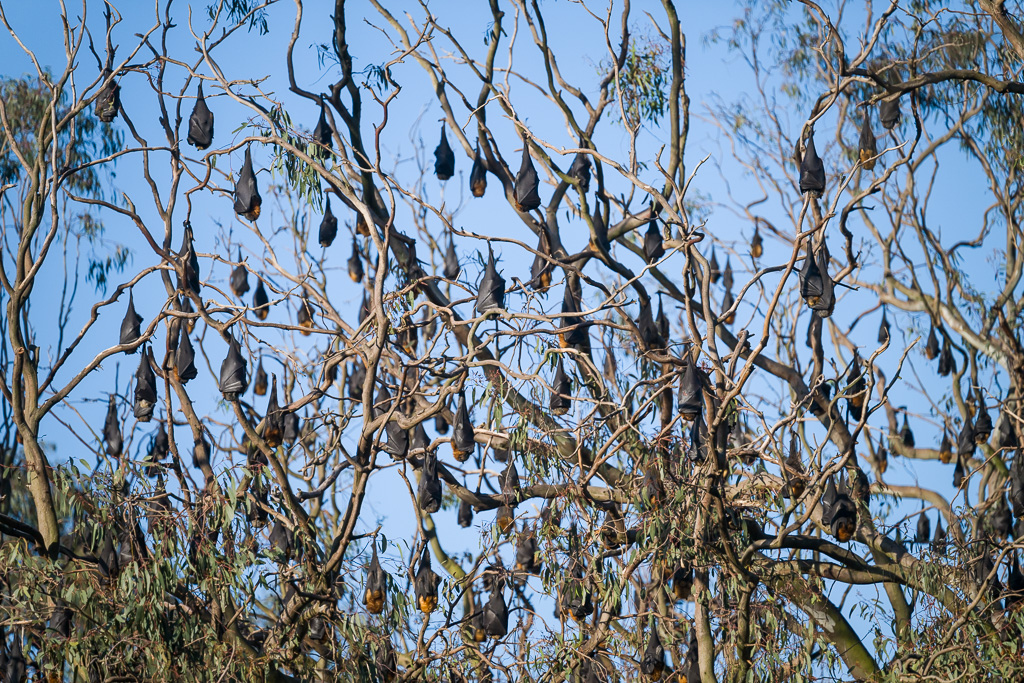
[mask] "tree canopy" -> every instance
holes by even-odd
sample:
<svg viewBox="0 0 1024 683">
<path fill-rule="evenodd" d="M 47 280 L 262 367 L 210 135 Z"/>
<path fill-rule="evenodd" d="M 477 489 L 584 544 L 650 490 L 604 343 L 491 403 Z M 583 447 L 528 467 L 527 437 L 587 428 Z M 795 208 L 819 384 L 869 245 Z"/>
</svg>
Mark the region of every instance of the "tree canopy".
<svg viewBox="0 0 1024 683">
<path fill-rule="evenodd" d="M 1024 380 L 1021 134 L 1024 29 L 1017 2 L 742 2 L 698 9 L 677 2 L 461 2 L 226 0 L 135 5 L 87 0 L 18 12 L 0 1 L 6 54 L 28 71 L 0 79 L 0 681 L 675 681 L 1012 681 L 1023 675 L 1020 546 L 1024 541 Z"/>
</svg>

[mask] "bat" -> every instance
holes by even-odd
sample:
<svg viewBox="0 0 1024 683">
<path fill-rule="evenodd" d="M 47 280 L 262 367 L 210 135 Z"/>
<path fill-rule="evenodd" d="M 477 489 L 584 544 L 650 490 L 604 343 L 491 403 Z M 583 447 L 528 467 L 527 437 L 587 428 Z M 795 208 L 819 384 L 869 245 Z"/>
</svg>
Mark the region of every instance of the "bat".
<svg viewBox="0 0 1024 683">
<path fill-rule="evenodd" d="M 672 576 L 672 587 L 673 595 L 677 601 L 683 601 L 690 600 L 692 596 L 692 587 L 694 579 L 694 571 L 693 567 L 684 561 L 675 571 Z"/>
<path fill-rule="evenodd" d="M 157 399 L 156 378 L 151 365 L 152 355 L 151 349 L 143 349 L 135 378 L 136 382 L 134 396 L 133 413 L 139 422 L 145 423 L 151 421 Z"/>
<path fill-rule="evenodd" d="M 238 258 L 239 263 L 232 271 L 230 278 L 230 286 L 235 296 L 241 299 L 243 295 L 249 291 L 248 272 L 242 263 L 242 255 L 240 249 Z"/>
<path fill-rule="evenodd" d="M 421 553 L 420 564 L 414 578 L 414 591 L 420 611 L 428 615 L 436 609 L 438 598 L 437 590 L 439 579 L 438 575 L 432 570 L 429 552 L 425 547 Z"/>
<path fill-rule="evenodd" d="M 327 149 L 331 149 L 332 135 L 332 129 L 326 117 L 326 108 L 321 104 L 318 121 L 313 131 L 312 135 L 315 142 Z"/>
<path fill-rule="evenodd" d="M 663 302 L 662 293 L 659 291 L 659 306 L 658 313 L 655 319 L 656 326 L 658 333 L 663 341 L 665 342 L 669 339 L 670 329 L 669 321 L 663 310 Z"/>
<path fill-rule="evenodd" d="M 801 497 L 806 487 L 806 475 L 800 454 L 800 447 L 798 434 L 794 430 L 791 435 L 791 441 L 788 455 L 783 464 L 782 473 L 786 482 L 780 490 L 780 496 L 785 499 L 795 500 Z"/>
<path fill-rule="evenodd" d="M 253 299 L 253 311 L 255 316 L 258 320 L 263 321 L 267 319 L 269 312 L 269 299 L 263 283 L 262 279 L 258 279 L 256 288 Z"/>
<path fill-rule="evenodd" d="M 385 430 L 387 437 L 387 441 L 384 445 L 384 449 L 392 458 L 396 460 L 405 458 L 408 453 L 409 445 L 408 431 L 402 428 L 396 420 L 391 420 L 385 426 Z"/>
<path fill-rule="evenodd" d="M 310 330 L 314 327 L 313 314 L 313 310 L 307 298 L 304 294 L 300 300 L 297 315 L 297 323 L 300 328 L 300 334 L 307 337 L 311 334 Z"/>
<path fill-rule="evenodd" d="M 561 330 L 558 335 L 561 348 L 576 348 L 588 341 L 585 323 L 582 318 L 577 315 L 581 310 L 579 293 L 576 288 L 580 285 L 578 281 L 567 281 L 564 289 L 561 310 L 562 315 L 560 325 Z"/>
<path fill-rule="evenodd" d="M 649 225 L 648 229 L 644 236 L 643 245 L 644 256 L 648 264 L 653 264 L 665 254 L 665 250 L 663 244 L 663 238 L 660 230 L 656 222 L 652 221 Z"/>
<path fill-rule="evenodd" d="M 954 468 L 952 484 L 953 483 L 954 488 L 959 489 L 963 483 L 965 475 L 965 470 L 962 459 L 958 455 L 956 464 Z"/>
<path fill-rule="evenodd" d="M 186 326 L 183 324 L 179 326 L 178 340 L 174 355 L 173 365 L 172 369 L 175 377 L 180 383 L 185 384 L 196 377 L 198 373 L 194 364 L 195 356 L 194 349 Z"/>
<path fill-rule="evenodd" d="M 200 292 L 200 283 L 198 258 L 193 246 L 193 231 L 190 223 L 186 221 L 183 234 L 182 245 L 178 253 L 178 257 L 180 262 L 181 272 L 178 276 L 177 287 L 181 292 L 191 291 L 198 296 Z"/>
<path fill-rule="evenodd" d="M 122 454 L 123 448 L 123 441 L 121 433 L 115 394 L 111 394 L 109 398 L 107 411 L 103 433 L 106 453 L 112 457 L 118 457 Z"/>
<path fill-rule="evenodd" d="M 942 525 L 941 516 L 937 519 L 937 524 L 931 545 L 931 549 L 934 554 L 944 555 L 946 551 L 946 532 Z"/>
<path fill-rule="evenodd" d="M 855 353 L 850 369 L 847 376 L 847 387 L 846 392 L 849 396 L 848 401 L 851 416 L 855 420 L 860 421 L 862 416 L 862 411 L 866 398 L 866 392 L 867 388 L 866 383 L 861 367 L 861 362 L 859 356 Z"/>
<path fill-rule="evenodd" d="M 102 78 L 104 85 L 97 95 L 95 102 L 95 113 L 101 122 L 110 123 L 115 119 L 121 107 L 120 98 L 120 88 L 119 83 L 113 80 L 113 76 L 110 69 L 105 68 L 102 73 Z"/>
<path fill-rule="evenodd" d="M 347 383 L 348 395 L 350 399 L 357 400 L 362 400 L 362 391 L 366 376 L 366 371 L 361 361 L 357 358 L 355 362 L 351 365 L 351 370 L 348 374 Z"/>
<path fill-rule="evenodd" d="M 900 437 L 903 444 L 906 448 L 915 448 L 915 437 L 909 425 L 908 416 L 904 414 L 903 426 L 900 432 Z"/>
<path fill-rule="evenodd" d="M 927 359 L 929 360 L 933 360 L 939 356 L 939 346 L 934 327 L 933 325 L 930 329 L 924 352 Z"/>
<path fill-rule="evenodd" d="M 940 353 L 938 367 L 937 371 L 939 375 L 944 377 L 956 372 L 956 364 L 952 352 L 951 346 L 948 337 L 944 336 L 942 349 Z"/>
<path fill-rule="evenodd" d="M 473 517 L 473 509 L 471 504 L 467 501 L 460 501 L 460 506 L 457 515 L 457 522 L 460 527 L 467 528 L 472 525 Z"/>
<path fill-rule="evenodd" d="M 940 461 L 944 464 L 949 464 L 952 460 L 952 444 L 950 440 L 948 432 L 947 433 L 944 428 L 942 439 L 939 448 L 939 453 Z"/>
<path fill-rule="evenodd" d="M 471 169 L 469 181 L 472 195 L 477 198 L 483 197 L 485 193 L 487 184 L 486 169 L 484 161 L 479 152 L 479 144 L 477 144 L 474 155 L 474 160 Z"/>
<path fill-rule="evenodd" d="M 761 257 L 763 253 L 763 240 L 759 230 L 759 226 L 755 226 L 755 230 L 751 241 L 751 245 L 750 253 L 753 259 L 757 259 Z"/>
<path fill-rule="evenodd" d="M 282 437 L 283 443 L 290 446 L 298 439 L 301 431 L 300 416 L 293 411 L 287 411 L 283 417 L 283 430 Z"/>
<path fill-rule="evenodd" d="M 1020 457 L 1019 452 L 1014 458 L 1010 468 L 1009 478 L 1010 482 L 1010 490 L 1009 499 L 1013 507 L 1013 512 L 1014 516 L 1019 518 L 1024 517 L 1024 466 L 1020 462 Z"/>
<path fill-rule="evenodd" d="M 864 118 L 860 132 L 858 153 L 862 167 L 866 170 L 871 170 L 876 166 L 877 148 L 877 143 L 876 138 L 871 128 L 869 112 L 865 112 Z"/>
<path fill-rule="evenodd" d="M 256 177 L 253 168 L 250 148 L 246 147 L 244 162 L 234 188 L 234 209 L 235 213 L 242 216 L 251 222 L 257 220 L 261 211 L 262 198 L 259 193 Z"/>
<path fill-rule="evenodd" d="M 268 446 L 272 449 L 276 449 L 282 444 L 284 424 L 283 423 L 283 412 L 278 402 L 278 398 L 276 374 L 272 374 L 271 387 L 269 394 L 265 417 L 263 423 L 264 427 L 261 436 Z"/>
<path fill-rule="evenodd" d="M 529 151 L 529 144 L 524 138 L 521 166 L 515 178 L 513 189 L 513 201 L 516 209 L 521 212 L 526 213 L 538 208 L 541 203 L 538 190 L 539 184 L 539 178 Z"/>
<path fill-rule="evenodd" d="M 688 420 L 694 420 L 702 411 L 704 406 L 703 393 L 703 373 L 692 360 L 684 367 L 680 380 L 680 390 L 678 403 L 680 415 Z"/>
<path fill-rule="evenodd" d="M 528 574 L 537 574 L 539 571 L 537 539 L 534 531 L 524 526 L 522 533 L 519 536 L 516 550 L 515 563 L 515 569 L 519 572 L 524 572 Z"/>
<path fill-rule="evenodd" d="M 883 309 L 883 315 L 880 324 L 877 337 L 878 343 L 883 344 L 888 342 L 890 338 L 890 332 L 891 330 L 889 321 L 887 319 L 887 313 L 884 307 Z"/>
<path fill-rule="evenodd" d="M 640 669 L 642 673 L 653 681 L 659 681 L 665 669 L 665 653 L 657 629 L 656 624 L 652 623 L 647 645 L 640 658 Z"/>
<path fill-rule="evenodd" d="M 663 348 L 665 343 L 661 336 L 652 316 L 650 298 L 641 300 L 637 323 L 643 343 L 649 348 L 654 349 Z"/>
<path fill-rule="evenodd" d="M 362 281 L 364 276 L 364 271 L 358 248 L 357 240 L 354 236 L 352 239 L 352 251 L 347 263 L 348 267 L 348 273 L 350 278 L 353 282 L 358 283 Z"/>
<path fill-rule="evenodd" d="M 901 114 L 898 95 L 896 99 L 884 100 L 879 104 L 879 118 L 882 125 L 886 130 L 891 130 L 900 122 Z"/>
<path fill-rule="evenodd" d="M 564 366 L 560 355 L 556 363 L 556 371 L 552 385 L 552 389 L 549 404 L 549 408 L 554 415 L 565 415 L 571 408 L 571 394 L 572 390 L 571 383 L 564 370 Z"/>
<path fill-rule="evenodd" d="M 253 387 L 254 395 L 259 396 L 263 396 L 267 394 L 268 384 L 268 377 L 263 366 L 261 357 L 258 362 L 258 365 L 255 373 Z"/>
<path fill-rule="evenodd" d="M 493 251 L 488 244 L 489 253 L 488 260 L 482 277 L 478 287 L 478 292 L 475 305 L 475 310 L 482 315 L 491 310 L 504 308 L 505 290 L 505 281 L 497 271 Z"/>
<path fill-rule="evenodd" d="M 361 326 L 365 320 L 369 317 L 370 311 L 370 304 L 366 292 L 364 292 L 359 311 L 358 318 L 358 324 Z"/>
<path fill-rule="evenodd" d="M 514 527 L 514 512 L 513 508 L 507 505 L 502 505 L 497 509 L 496 518 L 496 523 L 503 535 L 507 535 Z"/>
<path fill-rule="evenodd" d="M 805 150 L 799 166 L 799 188 L 801 193 L 810 193 L 813 198 L 820 198 L 824 192 L 826 179 L 823 163 L 816 151 L 814 142 L 813 131 L 808 134 L 805 144 Z"/>
<path fill-rule="evenodd" d="M 367 573 L 366 586 L 364 594 L 364 604 L 371 614 L 381 614 L 385 603 L 385 596 L 386 576 L 379 562 L 375 539 L 372 543 L 372 554 Z"/>
<path fill-rule="evenodd" d="M 591 175 L 591 162 L 588 154 L 581 153 L 577 153 L 572 164 L 569 169 L 568 175 L 576 181 L 580 194 L 586 194 L 589 190 Z"/>
<path fill-rule="evenodd" d="M 730 288 L 724 290 L 722 299 L 721 308 L 724 316 L 721 320 L 722 323 L 726 325 L 732 325 L 735 321 L 735 311 L 733 308 L 735 300 Z"/>
<path fill-rule="evenodd" d="M 434 170 L 436 175 L 439 180 L 445 181 L 449 179 L 454 175 L 455 159 L 453 151 L 447 140 L 445 127 L 442 123 L 440 141 L 434 152 L 435 160 Z"/>
<path fill-rule="evenodd" d="M 413 428 L 410 444 L 410 450 L 416 452 L 424 453 L 428 450 L 430 442 L 422 421 Z M 435 459 L 435 470 L 436 468 L 436 457 Z"/>
<path fill-rule="evenodd" d="M 451 441 L 454 459 L 459 462 L 466 462 L 475 449 L 475 433 L 468 414 L 468 410 L 464 393 L 460 391 L 459 398 L 453 424 L 453 435 Z"/>
<path fill-rule="evenodd" d="M 977 412 L 974 424 L 975 438 L 976 443 L 980 445 L 986 443 L 989 439 L 993 430 L 993 423 L 989 414 L 985 402 L 979 393 L 977 401 Z"/>
<path fill-rule="evenodd" d="M 321 247 L 326 248 L 330 247 L 337 236 L 338 230 L 338 221 L 331 211 L 330 197 L 326 197 L 326 202 L 325 211 L 319 227 L 319 243 Z"/>
<path fill-rule="evenodd" d="M 187 143 L 192 145 L 199 151 L 205 150 L 211 146 L 214 133 L 214 115 L 208 107 L 203 92 L 203 85 L 201 80 L 198 86 L 197 98 L 189 119 Z"/>
<path fill-rule="evenodd" d="M 709 273 L 711 284 L 717 284 L 722 277 L 714 246 L 712 250 L 709 266 Z"/>
<path fill-rule="evenodd" d="M 483 611 L 483 623 L 486 634 L 492 638 L 499 639 L 507 635 L 508 629 L 508 610 L 500 589 L 495 586 L 492 590 L 488 601 L 485 605 Z"/>
<path fill-rule="evenodd" d="M 294 534 L 293 530 L 289 528 L 280 520 L 276 520 L 269 535 L 269 541 L 271 547 L 282 561 L 286 562 L 291 557 L 294 546 Z"/>
<path fill-rule="evenodd" d="M 449 235 L 448 243 L 444 257 L 443 274 L 444 278 L 450 280 L 456 280 L 461 269 L 451 236 Z"/>
<path fill-rule="evenodd" d="M 540 234 L 535 256 L 531 266 L 531 279 L 529 283 L 532 287 L 542 290 L 546 289 L 550 286 L 552 278 L 553 266 L 547 257 L 551 256 L 548 237 L 546 229 L 542 228 Z"/>
<path fill-rule="evenodd" d="M 242 356 L 239 342 L 234 337 L 229 335 L 229 346 L 228 355 L 221 364 L 219 388 L 227 401 L 236 401 L 240 394 L 245 392 L 248 386 L 246 361 Z"/>
<path fill-rule="evenodd" d="M 417 504 L 422 512 L 429 514 L 438 512 L 441 504 L 442 490 L 438 476 L 436 452 L 428 448 L 424 450 L 423 461 L 417 495 Z M 418 427 L 422 430 L 422 422 Z"/>
<path fill-rule="evenodd" d="M 141 338 L 141 329 L 142 317 L 137 314 L 134 303 L 132 291 L 130 289 L 128 306 L 121 324 L 119 341 L 120 345 L 129 345 L 133 344 Z M 125 353 L 129 355 L 134 354 L 135 348 L 125 349 Z"/>
</svg>

